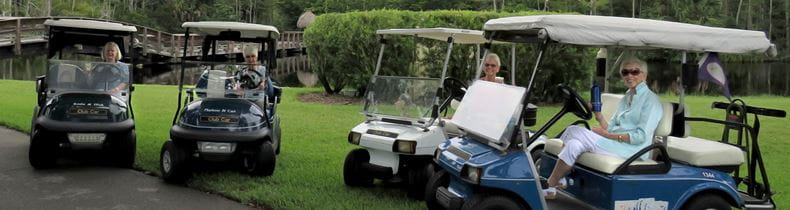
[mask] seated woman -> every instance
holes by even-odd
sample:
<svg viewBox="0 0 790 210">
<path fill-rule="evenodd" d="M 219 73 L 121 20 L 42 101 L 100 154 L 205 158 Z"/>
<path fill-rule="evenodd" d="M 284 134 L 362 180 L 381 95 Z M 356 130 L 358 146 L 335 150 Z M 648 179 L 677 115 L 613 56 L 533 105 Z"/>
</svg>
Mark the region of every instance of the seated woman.
<svg viewBox="0 0 790 210">
<path fill-rule="evenodd" d="M 481 80 L 503 84 L 504 82 L 504 78 L 495 76 L 500 70 L 501 64 L 500 59 L 498 55 L 494 53 L 490 53 L 488 54 L 487 54 L 484 60 L 484 67 L 483 67 L 485 75 L 481 78 L 479 79 Z"/>
<path fill-rule="evenodd" d="M 96 64 L 92 70 L 93 74 L 94 84 L 94 89 L 104 89 L 114 95 L 120 95 L 121 92 L 127 89 L 129 78 L 129 69 L 128 65 L 119 61 L 122 57 L 119 47 L 115 42 L 107 42 L 102 48 L 101 56 L 103 61 L 110 64 L 104 64 L 100 63 Z"/>
<path fill-rule="evenodd" d="M 628 89 L 620 103 L 615 114 L 607 121 L 600 112 L 595 112 L 595 117 L 601 126 L 588 130 L 582 127 L 574 126 L 568 127 L 560 138 L 565 143 L 559 155 L 559 159 L 548 180 L 549 187 L 545 192 L 547 199 L 552 199 L 556 197 L 556 188 L 564 188 L 564 178 L 570 171 L 579 156 L 585 152 L 597 153 L 628 158 L 652 143 L 653 134 L 661 119 L 663 112 L 659 99 L 646 85 L 647 67 L 645 62 L 636 58 L 629 58 L 622 62 L 621 67 L 622 78 Z"/>
<path fill-rule="evenodd" d="M 271 81 L 269 77 L 267 77 L 266 68 L 262 65 L 258 65 L 258 48 L 253 45 L 246 45 L 243 49 L 243 53 L 246 65 L 242 66 L 240 71 L 238 71 L 236 77 L 237 81 L 233 88 L 235 90 L 245 90 L 254 89 L 265 90 L 266 94 L 271 97 L 273 94 L 273 89 L 271 86 Z"/>
</svg>

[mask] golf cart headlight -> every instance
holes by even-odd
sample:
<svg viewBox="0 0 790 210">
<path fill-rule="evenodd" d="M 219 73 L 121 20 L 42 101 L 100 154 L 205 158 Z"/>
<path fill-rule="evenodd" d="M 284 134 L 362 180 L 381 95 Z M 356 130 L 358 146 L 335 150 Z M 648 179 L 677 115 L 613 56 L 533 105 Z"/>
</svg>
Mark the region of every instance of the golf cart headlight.
<svg viewBox="0 0 790 210">
<path fill-rule="evenodd" d="M 479 184 L 479 183 L 481 176 L 481 170 L 480 168 L 468 165 L 465 165 L 462 169 L 462 177 L 474 184 Z"/>
<path fill-rule="evenodd" d="M 360 143 L 361 133 L 353 132 L 353 131 L 348 134 L 348 142 L 352 144 L 358 145 Z"/>
<path fill-rule="evenodd" d="M 416 152 L 416 148 L 417 142 L 413 141 L 400 140 L 396 140 L 393 146 L 393 152 L 396 152 L 413 154 Z"/>
<path fill-rule="evenodd" d="M 197 142 L 198 148 L 200 152 L 207 153 L 233 153 L 235 149 L 235 143 L 227 143 L 207 142 Z"/>
</svg>

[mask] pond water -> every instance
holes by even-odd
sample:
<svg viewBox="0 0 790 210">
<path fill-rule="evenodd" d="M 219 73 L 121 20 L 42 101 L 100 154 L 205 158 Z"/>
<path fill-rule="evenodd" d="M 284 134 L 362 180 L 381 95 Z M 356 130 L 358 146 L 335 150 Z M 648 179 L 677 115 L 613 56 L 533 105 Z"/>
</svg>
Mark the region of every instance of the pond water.
<svg viewBox="0 0 790 210">
<path fill-rule="evenodd" d="M 723 66 L 728 78 L 730 91 L 735 95 L 769 95 L 790 96 L 790 62 L 773 62 L 771 63 L 724 63 Z M 43 75 L 46 69 L 46 59 L 42 56 L 36 57 L 26 57 L 0 60 L 0 79 L 29 80 L 34 80 L 36 76 Z M 675 63 L 650 63 L 650 73 L 648 78 L 650 85 L 656 92 L 661 93 L 676 90 L 677 84 L 676 80 L 680 73 L 680 66 Z M 295 56 L 297 57 L 278 59 L 278 71 L 273 73 L 274 78 L 278 80 L 285 80 L 297 70 L 307 69 L 298 65 L 306 66 L 306 56 Z M 139 81 L 150 84 L 177 84 L 177 71 L 169 71 L 169 69 L 179 69 L 178 65 L 166 66 L 159 65 L 155 67 L 159 71 L 165 70 L 160 74 L 146 77 Z M 699 82 L 698 86 L 691 89 L 692 93 L 698 93 L 714 95 L 721 94 L 721 89 L 716 85 Z M 617 81 L 620 77 L 615 75 L 614 80 L 609 81 Z"/>
</svg>

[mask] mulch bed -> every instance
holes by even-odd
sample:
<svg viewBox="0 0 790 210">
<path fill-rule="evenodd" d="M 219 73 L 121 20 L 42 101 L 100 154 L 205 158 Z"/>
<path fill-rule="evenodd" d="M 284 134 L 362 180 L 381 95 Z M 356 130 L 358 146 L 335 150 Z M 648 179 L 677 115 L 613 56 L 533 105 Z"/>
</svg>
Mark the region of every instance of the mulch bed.
<svg viewBox="0 0 790 210">
<path fill-rule="evenodd" d="M 352 104 L 359 104 L 363 102 L 363 99 L 354 97 L 337 94 L 333 95 L 328 95 L 324 93 L 306 93 L 298 96 L 298 100 L 302 102 L 308 103 L 331 104 L 341 104 L 345 105 Z"/>
</svg>

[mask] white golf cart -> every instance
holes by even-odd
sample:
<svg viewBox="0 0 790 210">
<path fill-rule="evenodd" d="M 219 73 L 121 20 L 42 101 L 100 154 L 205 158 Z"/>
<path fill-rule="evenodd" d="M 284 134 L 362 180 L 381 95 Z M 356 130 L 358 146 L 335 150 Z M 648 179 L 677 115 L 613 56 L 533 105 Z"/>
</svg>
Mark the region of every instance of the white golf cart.
<svg viewBox="0 0 790 210">
<path fill-rule="evenodd" d="M 350 186 L 372 186 L 374 179 L 379 179 L 394 182 L 406 181 L 408 185 L 408 195 L 413 198 L 422 199 L 424 190 L 424 184 L 434 171 L 432 157 L 437 145 L 459 130 L 450 124 L 446 129 L 440 118 L 440 113 L 449 107 L 453 100 L 460 101 L 465 93 L 466 86 L 461 80 L 447 77 L 447 69 L 454 44 L 481 44 L 486 42 L 482 35 L 482 31 L 474 30 L 443 28 L 425 28 L 423 29 L 393 29 L 379 30 L 375 33 L 380 36 L 381 47 L 375 71 L 368 86 L 365 98 L 364 113 L 367 119 L 352 129 L 348 136 L 348 142 L 363 147 L 350 151 L 346 158 L 344 168 L 344 182 Z M 389 36 L 410 36 L 448 42 L 447 53 L 445 57 L 440 78 L 422 78 L 379 75 L 384 57 L 384 52 Z M 476 60 L 476 65 L 480 65 L 480 60 Z M 477 58 L 479 53 L 474 53 Z"/>
</svg>

